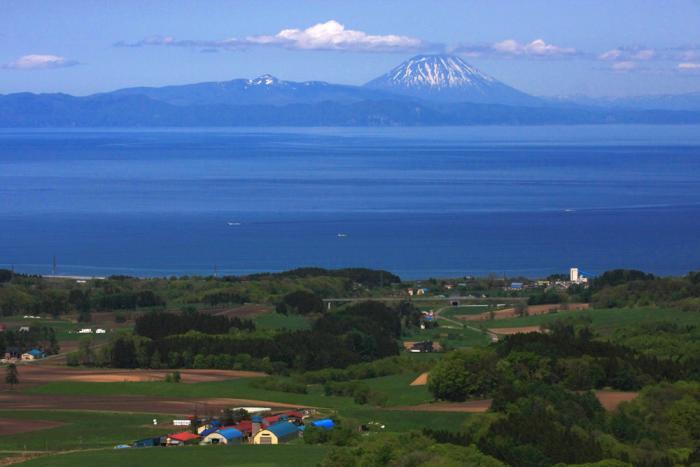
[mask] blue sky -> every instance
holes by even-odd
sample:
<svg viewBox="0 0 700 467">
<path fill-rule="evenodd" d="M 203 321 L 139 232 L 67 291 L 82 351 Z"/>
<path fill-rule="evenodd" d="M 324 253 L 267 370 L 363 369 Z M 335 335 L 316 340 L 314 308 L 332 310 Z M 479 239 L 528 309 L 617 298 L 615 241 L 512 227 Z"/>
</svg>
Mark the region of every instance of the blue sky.
<svg viewBox="0 0 700 467">
<path fill-rule="evenodd" d="M 253 77 L 266 73 L 288 80 L 319 80 L 360 85 L 419 52 L 452 51 L 487 73 L 519 89 L 538 95 L 570 95 L 613 96 L 691 92 L 700 91 L 700 0 L 587 0 L 377 1 L 278 1 L 176 1 L 0 0 L 0 92 L 64 92 L 80 95 L 138 85 L 152 86 Z"/>
</svg>

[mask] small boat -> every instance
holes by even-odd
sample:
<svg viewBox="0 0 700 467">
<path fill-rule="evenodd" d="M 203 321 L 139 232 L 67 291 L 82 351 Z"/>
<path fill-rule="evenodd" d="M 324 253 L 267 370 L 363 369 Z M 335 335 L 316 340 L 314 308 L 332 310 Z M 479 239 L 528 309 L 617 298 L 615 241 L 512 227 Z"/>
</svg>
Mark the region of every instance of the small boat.
<svg viewBox="0 0 700 467">
<path fill-rule="evenodd" d="M 348 237 L 347 236 L 347 234 L 345 233 L 339 233 L 338 232 L 337 237 L 342 238 Z"/>
<path fill-rule="evenodd" d="M 226 223 L 230 226 L 239 226 L 242 224 L 239 222 L 234 222 L 230 221 Z"/>
</svg>

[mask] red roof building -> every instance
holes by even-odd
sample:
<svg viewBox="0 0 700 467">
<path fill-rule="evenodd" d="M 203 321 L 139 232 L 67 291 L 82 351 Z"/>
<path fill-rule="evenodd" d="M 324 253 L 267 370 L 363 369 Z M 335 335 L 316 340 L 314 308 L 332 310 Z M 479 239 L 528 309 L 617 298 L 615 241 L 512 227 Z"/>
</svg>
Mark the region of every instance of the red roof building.
<svg viewBox="0 0 700 467">
<path fill-rule="evenodd" d="M 176 442 L 171 444 L 176 444 L 180 443 L 184 444 L 191 443 L 195 441 L 200 439 L 200 436 L 189 432 L 182 432 L 168 435 L 168 442 L 174 441 Z"/>
</svg>

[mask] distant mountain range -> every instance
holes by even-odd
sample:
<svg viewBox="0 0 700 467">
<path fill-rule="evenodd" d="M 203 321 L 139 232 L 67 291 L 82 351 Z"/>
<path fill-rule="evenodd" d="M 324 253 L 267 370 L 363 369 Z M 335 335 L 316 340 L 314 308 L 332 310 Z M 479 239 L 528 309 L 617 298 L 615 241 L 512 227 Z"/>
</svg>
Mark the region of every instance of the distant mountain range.
<svg viewBox="0 0 700 467">
<path fill-rule="evenodd" d="M 257 78 L 161 87 L 134 87 L 82 97 L 59 94 L 18 93 L 0 96 L 0 127 L 92 127 L 205 126 L 364 126 L 419 125 L 662 123 L 667 124 L 700 123 L 700 93 L 690 100 L 687 96 L 663 96 L 616 100 L 572 99 L 546 99 L 532 96 L 511 87 L 479 71 L 454 55 L 421 55 L 407 61 L 363 86 L 340 85 L 317 81 L 299 82 L 283 81 L 267 74 Z"/>
</svg>

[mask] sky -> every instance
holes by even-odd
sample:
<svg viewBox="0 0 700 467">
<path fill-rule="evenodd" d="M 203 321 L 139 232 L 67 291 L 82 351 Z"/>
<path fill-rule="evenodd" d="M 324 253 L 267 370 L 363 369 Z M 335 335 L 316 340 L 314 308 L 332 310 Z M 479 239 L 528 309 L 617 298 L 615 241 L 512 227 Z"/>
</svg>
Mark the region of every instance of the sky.
<svg viewBox="0 0 700 467">
<path fill-rule="evenodd" d="M 90 0 L 0 0 L 0 94 L 19 92 L 60 92 L 82 95 L 135 86 L 157 86 L 255 77 L 267 73 L 282 79 L 295 81 L 316 80 L 361 85 L 414 55 L 424 53 L 455 53 L 487 74 L 528 93 L 544 96 L 619 96 L 700 92 L 700 0 L 461 0 L 352 0 L 280 1 Z"/>
</svg>

